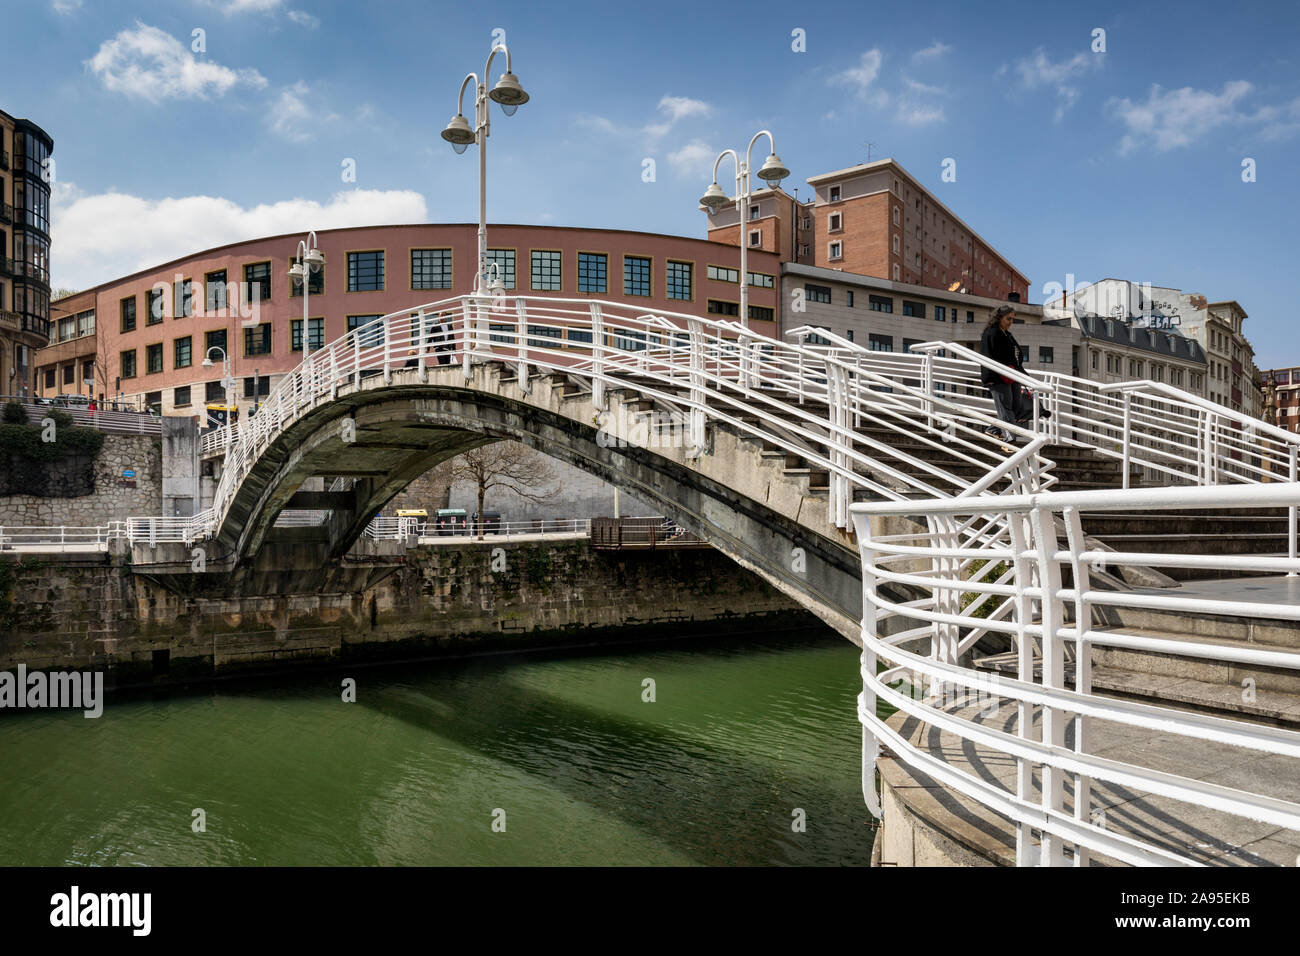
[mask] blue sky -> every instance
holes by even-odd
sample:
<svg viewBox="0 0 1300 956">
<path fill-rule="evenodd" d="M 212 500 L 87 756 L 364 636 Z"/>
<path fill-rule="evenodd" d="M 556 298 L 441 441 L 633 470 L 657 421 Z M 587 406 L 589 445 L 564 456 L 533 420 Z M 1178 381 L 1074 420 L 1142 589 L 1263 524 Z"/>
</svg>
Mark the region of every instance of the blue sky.
<svg viewBox="0 0 1300 956">
<path fill-rule="evenodd" d="M 935 3 L 874 13 L 860 3 L 496 3 L 494 15 L 472 6 L 374 0 L 367 4 L 285 0 L 174 0 L 166 3 L 33 0 L 9 13 L 2 46 L 11 83 L 0 108 L 40 123 L 55 138 L 54 284 L 77 288 L 217 244 L 276 232 L 378 222 L 475 220 L 477 163 L 473 148 L 458 157 L 439 137 L 465 73 L 481 71 L 495 28 L 504 29 L 517 74 L 533 100 L 508 119 L 495 107 L 489 149 L 489 221 L 598 226 L 703 236 L 705 220 L 696 207 L 718 150 L 743 147 L 758 128 L 769 128 L 802 196 L 809 176 L 874 157 L 892 156 L 1030 277 L 1035 302 L 1046 284 L 1116 276 L 1242 302 L 1260 367 L 1300 363 L 1290 290 L 1296 256 L 1300 130 L 1300 14 L 1294 4 L 1254 4 L 1245 12 L 1210 3 L 1147 4 Z M 946 158 L 956 160 L 956 182 L 939 179 Z M 341 181 L 344 160 L 356 160 L 356 183 Z M 1256 182 L 1242 182 L 1244 159 L 1254 159 Z M 641 179 L 645 158 L 655 159 L 655 181 Z M 1105 53 L 1093 53 L 1095 29 L 1105 30 Z M 792 49 L 797 28 L 807 37 L 803 53 Z M 192 52 L 197 28 L 206 50 Z"/>
</svg>

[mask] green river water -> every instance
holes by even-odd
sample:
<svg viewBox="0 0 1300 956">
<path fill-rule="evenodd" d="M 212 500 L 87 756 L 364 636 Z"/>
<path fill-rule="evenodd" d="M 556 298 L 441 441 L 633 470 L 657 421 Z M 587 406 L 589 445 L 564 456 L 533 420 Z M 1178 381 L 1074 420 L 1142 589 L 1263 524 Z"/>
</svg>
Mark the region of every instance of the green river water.
<svg viewBox="0 0 1300 956">
<path fill-rule="evenodd" d="M 0 717 L 0 864 L 149 865 L 866 865 L 873 833 L 860 790 L 858 650 L 836 635 L 786 635 L 756 639 L 699 641 L 583 652 L 498 656 L 284 676 L 168 693 L 110 695 L 101 719 L 85 719 L 80 712 L 9 712 Z M 341 702 L 341 680 L 357 680 L 357 702 Z M 206 833 L 192 832 L 193 809 L 206 814 Z M 644 679 L 654 680 L 655 702 L 642 701 Z M 805 832 L 793 830 L 796 808 L 805 814 Z"/>
</svg>

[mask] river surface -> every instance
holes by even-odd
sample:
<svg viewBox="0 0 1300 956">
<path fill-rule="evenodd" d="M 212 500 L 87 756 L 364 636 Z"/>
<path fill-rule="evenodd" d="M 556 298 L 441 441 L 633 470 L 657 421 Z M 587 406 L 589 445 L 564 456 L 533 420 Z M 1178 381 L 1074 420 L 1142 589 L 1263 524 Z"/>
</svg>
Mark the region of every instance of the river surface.
<svg viewBox="0 0 1300 956">
<path fill-rule="evenodd" d="M 78 712 L 8 712 L 0 717 L 0 864 L 199 865 L 867 865 L 873 832 L 860 790 L 860 732 L 856 717 L 858 651 L 836 635 L 786 635 L 761 638 L 432 662 L 213 685 L 200 691 L 109 696 L 102 718 L 86 719 Z M 356 679 L 356 703 L 341 701 L 343 678 Z M 194 809 L 204 810 L 206 832 L 192 831 Z M 653 681 L 654 702 L 645 702 L 647 678 Z"/>
</svg>

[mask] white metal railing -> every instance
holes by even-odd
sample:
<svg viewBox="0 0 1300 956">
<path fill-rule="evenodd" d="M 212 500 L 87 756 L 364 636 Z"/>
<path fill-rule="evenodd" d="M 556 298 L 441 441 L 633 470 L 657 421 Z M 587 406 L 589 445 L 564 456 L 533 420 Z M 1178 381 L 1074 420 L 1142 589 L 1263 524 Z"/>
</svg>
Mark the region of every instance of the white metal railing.
<svg viewBox="0 0 1300 956">
<path fill-rule="evenodd" d="M 110 541 L 125 536 L 124 522 L 112 522 L 101 526 L 0 526 L 0 550 L 33 551 L 60 551 L 68 549 L 84 550 L 88 548 L 106 550 Z"/>
<path fill-rule="evenodd" d="M 692 456 L 704 452 L 706 423 L 724 423 L 788 450 L 829 475 L 828 519 L 838 527 L 849 527 L 847 507 L 856 489 L 892 499 L 916 493 L 941 495 L 959 493 L 968 483 L 931 455 L 916 455 L 896 450 L 902 442 L 943 451 L 946 458 L 990 470 L 1004 458 L 980 433 L 997 422 L 988 399 L 926 392 L 903 375 L 873 367 L 870 353 L 816 348 L 757 335 L 732 322 L 676 313 L 644 313 L 624 303 L 540 297 L 480 298 L 465 295 L 383 316 L 314 352 L 303 364 L 283 377 L 254 418 L 239 421 L 214 499 L 214 533 L 240 484 L 264 448 L 310 408 L 337 397 L 340 391 L 390 382 L 395 371 L 413 369 L 426 381 L 430 369 L 454 363 L 468 376 L 476 365 L 491 360 L 512 367 L 526 387 L 529 370 L 561 372 L 590 391 L 597 408 L 607 408 L 609 390 L 633 388 L 664 412 L 659 428 L 674 431 Z M 1031 430 L 1007 427 L 1025 441 L 1033 437 Z M 451 324 L 450 334 L 438 334 L 439 321 Z M 911 356 L 913 369 L 919 369 L 922 356 Z M 1049 469 L 1042 469 L 1043 481 L 1053 482 Z"/>
<path fill-rule="evenodd" d="M 363 533 L 367 537 L 375 539 L 400 539 L 409 537 L 430 538 L 456 537 L 465 538 L 490 537 L 495 540 L 532 535 L 589 535 L 591 528 L 591 518 L 529 519 L 508 522 L 483 523 L 481 527 L 470 518 L 462 525 L 440 524 L 433 518 L 425 519 L 410 517 L 376 516 L 367 526 Z"/>
<path fill-rule="evenodd" d="M 23 407 L 29 423 L 38 424 L 55 411 L 68 414 L 76 426 L 92 428 L 108 433 L 125 434 L 160 435 L 162 428 L 161 419 L 148 413 L 126 412 L 105 409 L 89 410 L 88 406 L 72 405 L 40 404 L 31 402 L 23 402 Z"/>
<path fill-rule="evenodd" d="M 1086 865 L 1093 851 L 1133 864 L 1185 864 L 1193 861 L 1121 827 L 1100 825 L 1092 814 L 1091 783 L 1095 781 L 1183 801 L 1194 806 L 1300 831 L 1300 804 L 1097 756 L 1090 752 L 1094 719 L 1267 753 L 1300 757 L 1300 732 L 1098 695 L 1091 687 L 1091 649 L 1103 646 L 1185 656 L 1231 664 L 1300 670 L 1300 653 L 1277 646 L 1212 641 L 1103 625 L 1098 610 L 1155 609 L 1168 613 L 1300 622 L 1300 606 L 1191 595 L 1104 590 L 1093 584 L 1097 566 L 1136 565 L 1280 573 L 1300 572 L 1300 561 L 1290 557 L 1132 553 L 1092 550 L 1086 543 L 1080 516 L 1090 511 L 1155 513 L 1188 506 L 1239 509 L 1300 505 L 1300 483 L 1181 489 L 1173 499 L 1165 489 L 1019 494 L 855 504 L 852 508 L 864 568 L 863 689 L 858 712 L 864 728 L 864 794 L 878 815 L 872 768 L 882 742 L 908 764 L 1014 821 L 1019 864 Z M 969 657 L 974 643 L 987 634 L 1003 634 L 1016 651 L 1017 677 L 1004 679 L 973 668 Z M 932 730 L 959 738 L 940 753 L 899 734 L 877 715 L 878 700 L 902 711 Z M 968 772 L 942 753 L 971 753 L 970 747 L 1017 762 L 1016 785 L 1007 788 L 986 774 Z M 1015 703 L 1014 717 L 1000 709 L 996 720 L 980 719 L 953 703 L 952 689 Z M 916 515 L 926 530 L 882 535 L 873 532 L 871 518 Z M 904 601 L 892 596 L 898 587 L 923 597 Z M 1066 658 L 1073 657 L 1074 679 L 1066 680 Z M 906 646 L 929 640 L 928 654 Z M 1072 805 L 1067 805 L 1066 776 L 1072 780 Z M 1066 746 L 1066 724 L 1073 724 L 1073 742 Z M 924 692 L 907 694 L 900 681 Z"/>
</svg>

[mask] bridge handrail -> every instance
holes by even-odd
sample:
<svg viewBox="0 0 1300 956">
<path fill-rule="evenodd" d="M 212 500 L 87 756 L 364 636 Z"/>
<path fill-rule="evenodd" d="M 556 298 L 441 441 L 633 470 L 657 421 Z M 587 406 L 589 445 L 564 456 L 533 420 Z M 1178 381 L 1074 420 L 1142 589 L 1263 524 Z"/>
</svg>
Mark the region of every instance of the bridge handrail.
<svg viewBox="0 0 1300 956">
<path fill-rule="evenodd" d="M 1079 516 L 1090 511 L 1160 512 L 1189 507 L 1231 508 L 1290 507 L 1300 504 L 1300 483 L 1183 489 L 1172 501 L 1165 490 L 1046 492 L 852 505 L 864 567 L 863 689 L 858 711 L 864 730 L 864 758 L 873 764 L 881 741 L 904 760 L 962 794 L 1011 819 L 1016 826 L 1018 863 L 1064 864 L 1066 843 L 1074 846 L 1073 864 L 1086 865 L 1092 850 L 1135 864 L 1190 864 L 1190 856 L 1106 828 L 1092 817 L 1090 781 L 1104 781 L 1300 831 L 1300 805 L 1089 754 L 1090 724 L 1095 719 L 1275 754 L 1300 757 L 1300 732 L 1095 694 L 1091 687 L 1091 646 L 1105 646 L 1188 656 L 1225 663 L 1300 669 L 1300 653 L 1248 644 L 1234 646 L 1129 627 L 1112 631 L 1094 621 L 1093 610 L 1140 609 L 1299 621 L 1300 607 L 1201 595 L 1102 590 L 1092 583 L 1097 563 L 1284 573 L 1300 572 L 1300 560 L 1276 556 L 1164 555 L 1095 550 L 1088 547 Z M 1019 770 L 1014 794 L 917 746 L 877 716 L 877 700 L 898 708 L 930 730 L 1015 759 Z M 1010 639 L 1018 657 L 1018 677 L 1009 679 L 974 669 L 967 656 L 946 654 L 948 635 L 968 629 L 999 632 Z M 976 719 L 955 701 L 975 690 L 979 696 L 1020 702 L 1013 734 Z M 963 548 L 954 522 L 978 517 L 1003 521 L 1013 534 L 999 548 Z M 872 534 L 872 517 L 925 515 L 928 531 L 880 536 Z M 971 557 L 1010 566 L 1014 573 L 994 581 L 968 571 Z M 929 595 L 921 601 L 899 602 L 882 593 L 882 585 L 906 585 Z M 1083 797 L 1070 813 L 1065 805 L 1064 774 Z M 928 635 L 933 643 L 929 657 L 901 646 Z M 1074 647 L 1075 680 L 1067 687 L 1063 649 Z M 1042 738 L 1029 720 L 1033 707 L 1042 707 Z M 1035 772 L 1047 782 L 1035 797 L 1030 783 Z M 1065 745 L 1065 723 L 1074 720 L 1074 745 Z M 901 680 L 920 690 L 909 694 L 894 686 Z M 929 571 L 915 571 L 918 560 L 929 562 Z M 1002 605 L 984 617 L 989 601 Z M 943 743 L 945 753 L 963 748 Z"/>
<path fill-rule="evenodd" d="M 831 472 L 838 480 L 884 494 L 895 493 L 887 487 L 865 479 L 860 472 L 874 464 L 892 479 L 923 493 L 939 491 L 934 485 L 914 483 L 905 472 L 885 469 L 852 446 L 872 442 L 854 434 L 851 425 L 802 412 L 744 385 L 752 381 L 805 402 L 828 397 L 826 382 L 809 381 L 808 371 L 851 376 L 846 395 L 837 396 L 836 406 L 848 404 L 856 421 L 866 412 L 896 416 L 924 406 L 931 414 L 930 441 L 943 431 L 933 425 L 937 415 L 946 416 L 944 440 L 989 468 L 997 462 L 986 448 L 968 439 L 997 420 L 973 403 L 959 405 L 873 371 L 857 358 L 850 362 L 746 331 L 737 324 L 666 312 L 628 317 L 625 304 L 582 299 L 514 297 L 514 308 L 471 297 L 460 297 L 391 313 L 345 335 L 314 354 L 280 382 L 253 419 L 241 422 L 218 488 L 215 512 L 220 516 L 235 484 L 252 464 L 253 451 L 298 413 L 346 380 L 357 381 L 360 374 L 388 372 L 411 361 L 422 367 L 436 362 L 429 332 L 431 313 L 450 312 L 454 327 L 448 338 L 455 357 L 468 369 L 471 363 L 492 359 L 580 373 L 605 388 L 620 386 L 620 374 L 635 374 L 678 385 L 694 374 L 695 394 L 689 400 L 659 393 L 666 403 L 678 402 L 699 432 L 704 416 L 746 428 L 736 415 L 725 414 L 719 405 L 749 412 L 756 405 L 775 405 L 796 423 L 786 428 L 799 442 L 766 431 L 762 432 Z M 540 347 L 570 331 L 590 330 L 592 308 L 608 309 L 599 341 L 580 343 L 592 356 L 582 365 L 574 358 L 572 340 L 555 349 Z M 956 489 L 961 482 L 932 463 L 917 459 L 911 463 L 922 473 L 933 473 Z M 809 453 L 808 444 L 836 445 L 832 456 Z M 915 435 L 916 425 L 885 422 L 901 434 Z M 837 522 L 847 527 L 847 512 Z M 637 344 L 649 347 L 629 353 Z M 423 330 L 413 327 L 423 317 Z"/>
</svg>

